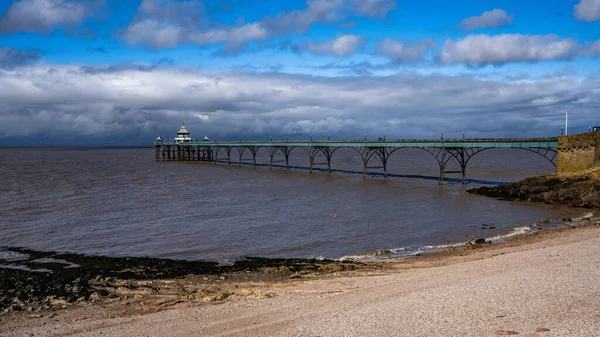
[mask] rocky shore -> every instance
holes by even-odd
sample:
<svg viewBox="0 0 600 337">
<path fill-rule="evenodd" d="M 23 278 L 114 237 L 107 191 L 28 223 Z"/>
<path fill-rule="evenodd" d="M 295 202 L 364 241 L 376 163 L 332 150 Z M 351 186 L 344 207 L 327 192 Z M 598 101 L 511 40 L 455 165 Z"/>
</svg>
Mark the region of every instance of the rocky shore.
<svg viewBox="0 0 600 337">
<path fill-rule="evenodd" d="M 91 256 L 50 252 L 42 252 L 19 248 L 2 248 L 0 259 L 0 312 L 13 312 L 18 311 L 33 312 L 63 309 L 75 303 L 88 303 L 103 300 L 123 300 L 133 302 L 138 300 L 164 306 L 191 297 L 208 301 L 221 300 L 240 292 L 245 288 L 244 283 L 260 281 L 279 281 L 316 275 L 362 269 L 372 269 L 378 266 L 346 261 L 340 261 L 305 259 L 281 259 L 247 258 L 237 261 L 231 265 L 220 265 L 216 262 L 172 260 L 152 258 Z"/>
<path fill-rule="evenodd" d="M 468 190 L 469 193 L 507 200 L 514 201 L 519 201 L 542 202 L 548 204 L 588 208 L 600 208 L 600 169 L 594 169 L 585 172 L 566 174 L 554 174 L 528 178 L 521 181 L 493 187 L 484 187 Z"/>
</svg>

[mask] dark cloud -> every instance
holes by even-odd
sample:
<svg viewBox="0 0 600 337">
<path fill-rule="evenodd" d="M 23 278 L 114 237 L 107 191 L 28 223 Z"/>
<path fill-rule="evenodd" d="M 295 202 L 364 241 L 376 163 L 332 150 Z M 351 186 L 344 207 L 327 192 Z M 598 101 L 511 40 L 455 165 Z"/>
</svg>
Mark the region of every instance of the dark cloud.
<svg viewBox="0 0 600 337">
<path fill-rule="evenodd" d="M 75 26 L 79 24 L 91 15 L 97 9 L 105 5 L 105 0 L 90 0 L 86 1 L 60 0 L 21 0 L 15 2 L 8 8 L 6 12 L 0 19 L 0 33 L 11 34 L 18 32 L 34 32 L 43 34 L 47 34 L 53 29 L 59 27 L 64 27 Z"/>
<path fill-rule="evenodd" d="M 466 131 L 471 137 L 538 136 L 557 134 L 564 120 L 564 111 L 577 111 L 570 121 L 570 127 L 586 129 L 595 120 L 600 106 L 600 80 L 592 78 L 583 79 L 564 76 L 523 80 L 481 80 L 471 76 L 423 75 L 408 73 L 385 77 L 350 77 L 332 78 L 271 73 L 239 72 L 211 72 L 124 64 L 108 67 L 83 67 L 59 65 L 39 64 L 0 72 L 0 88 L 4 98 L 0 104 L 0 137 L 34 137 L 43 134 L 59 137 L 64 134 L 110 138 L 122 133 L 169 136 L 183 120 L 194 134 L 209 134 L 212 138 L 243 137 L 267 138 L 272 135 L 338 135 L 387 134 L 390 138 L 435 137 L 443 130 L 448 137 Z"/>
<path fill-rule="evenodd" d="M 0 47 L 0 68 L 9 69 L 27 64 L 33 61 L 36 61 L 40 59 L 42 54 L 40 50 L 27 50 L 23 51 L 10 47 Z"/>
</svg>

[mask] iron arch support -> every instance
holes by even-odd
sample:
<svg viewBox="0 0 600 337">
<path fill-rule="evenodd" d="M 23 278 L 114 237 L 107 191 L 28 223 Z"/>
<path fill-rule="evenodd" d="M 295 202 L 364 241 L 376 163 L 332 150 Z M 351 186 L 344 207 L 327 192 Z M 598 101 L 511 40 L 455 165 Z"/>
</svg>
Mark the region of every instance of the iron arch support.
<svg viewBox="0 0 600 337">
<path fill-rule="evenodd" d="M 556 168 L 557 164 L 556 162 L 558 151 L 554 149 L 550 148 L 523 148 L 521 149 L 526 150 L 537 154 L 543 157 L 547 160 Z"/>
<path fill-rule="evenodd" d="M 307 152 L 309 156 L 309 174 L 311 174 L 314 166 L 317 165 L 327 165 L 328 169 L 328 173 L 332 172 L 331 164 L 331 160 L 333 153 L 339 149 L 339 147 L 319 146 L 312 146 L 308 147 L 303 147 Z M 315 159 L 319 154 L 323 155 L 327 161 L 326 163 L 315 163 Z"/>
<path fill-rule="evenodd" d="M 293 146 L 275 146 L 269 148 L 270 164 L 270 168 L 271 170 L 273 164 L 275 161 L 274 160 L 278 152 L 282 154 L 285 160 L 285 165 L 286 169 L 289 169 L 289 156 L 291 152 L 295 147 Z"/>
<path fill-rule="evenodd" d="M 224 147 L 219 147 L 221 146 L 217 147 L 216 146 L 216 151 L 213 147 L 214 159 L 214 164 L 216 165 L 218 160 L 218 156 L 222 149 L 227 155 L 227 160 L 228 164 L 231 164 L 231 156 L 230 156 L 232 148 L 228 146 Z"/>
</svg>

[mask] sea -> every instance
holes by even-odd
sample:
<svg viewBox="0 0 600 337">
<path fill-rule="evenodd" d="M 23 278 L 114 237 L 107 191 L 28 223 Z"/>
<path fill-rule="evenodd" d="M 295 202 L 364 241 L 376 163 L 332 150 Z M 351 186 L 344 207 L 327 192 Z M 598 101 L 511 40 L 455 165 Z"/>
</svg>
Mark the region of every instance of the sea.
<svg viewBox="0 0 600 337">
<path fill-rule="evenodd" d="M 292 150 L 289 169 L 279 166 L 269 168 L 269 158 L 266 150 L 259 151 L 255 168 L 246 155 L 240 168 L 232 151 L 232 163 L 155 162 L 153 148 L 0 148 L 0 246 L 110 256 L 144 256 L 164 258 L 229 262 L 247 257 L 292 258 L 346 258 L 407 256 L 460 245 L 468 240 L 483 238 L 502 240 L 513 235 L 561 225 L 564 217 L 580 217 L 584 211 L 541 204 L 510 202 L 469 194 L 465 190 L 481 186 L 491 186 L 555 171 L 554 166 L 543 157 L 527 151 L 511 149 L 486 150 L 472 158 L 467 168 L 468 185 L 462 185 L 457 174 L 447 174 L 450 179 L 438 185 L 439 170 L 436 160 L 427 152 L 417 149 L 404 149 L 393 154 L 388 163 L 389 178 L 384 178 L 376 168 L 364 179 L 361 157 L 351 149 L 341 149 L 334 154 L 332 161 L 333 173 L 319 171 L 307 172 L 308 156 L 303 149 Z"/>
</svg>

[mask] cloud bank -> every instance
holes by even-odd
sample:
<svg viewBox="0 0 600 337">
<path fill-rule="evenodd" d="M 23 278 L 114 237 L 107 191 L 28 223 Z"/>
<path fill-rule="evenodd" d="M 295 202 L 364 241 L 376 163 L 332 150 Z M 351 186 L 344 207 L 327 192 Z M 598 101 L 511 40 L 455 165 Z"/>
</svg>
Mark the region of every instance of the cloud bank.
<svg viewBox="0 0 600 337">
<path fill-rule="evenodd" d="M 570 124 L 575 128 L 582 121 L 592 120 L 600 107 L 600 84 L 597 79 L 578 79 L 558 77 L 531 80 L 495 81 L 477 79 L 471 76 L 453 76 L 406 74 L 387 77 L 360 77 L 328 78 L 293 75 L 238 72 L 212 72 L 130 65 L 106 67 L 87 67 L 68 65 L 38 64 L 0 71 L 0 91 L 4 93 L 0 105 L 0 137 L 9 137 L 49 135 L 53 137 L 78 136 L 110 137 L 127 135 L 132 143 L 150 142 L 149 137 L 171 137 L 182 120 L 196 136 L 206 134 L 217 139 L 279 136 L 302 137 L 306 135 L 358 138 L 365 133 L 374 137 L 387 133 L 390 137 L 403 138 L 423 137 L 434 138 L 443 130 L 448 137 L 459 136 L 462 131 L 473 137 L 512 136 L 540 136 L 557 134 L 563 121 L 563 111 L 576 111 Z"/>
</svg>

